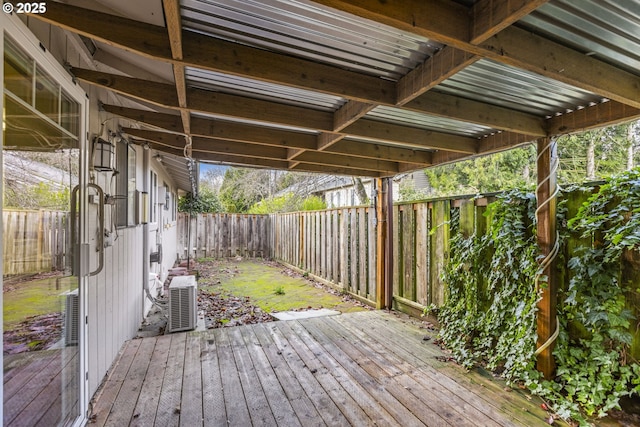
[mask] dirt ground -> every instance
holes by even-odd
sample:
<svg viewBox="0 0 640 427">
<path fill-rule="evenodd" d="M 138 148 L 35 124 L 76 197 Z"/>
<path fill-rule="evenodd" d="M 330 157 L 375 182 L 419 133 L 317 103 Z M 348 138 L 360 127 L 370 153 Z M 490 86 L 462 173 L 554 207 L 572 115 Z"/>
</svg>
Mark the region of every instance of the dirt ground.
<svg viewBox="0 0 640 427">
<path fill-rule="evenodd" d="M 200 259 L 191 266 L 190 272 L 198 278 L 198 315 L 207 329 L 265 322 L 276 320 L 269 314 L 279 311 L 298 311 L 323 308 L 344 312 L 370 309 L 347 294 L 310 279 L 293 270 L 271 261 L 230 258 L 228 259 Z M 166 297 L 159 300 L 160 304 L 153 309 L 140 329 L 139 336 L 151 336 L 165 333 L 167 316 Z"/>
</svg>

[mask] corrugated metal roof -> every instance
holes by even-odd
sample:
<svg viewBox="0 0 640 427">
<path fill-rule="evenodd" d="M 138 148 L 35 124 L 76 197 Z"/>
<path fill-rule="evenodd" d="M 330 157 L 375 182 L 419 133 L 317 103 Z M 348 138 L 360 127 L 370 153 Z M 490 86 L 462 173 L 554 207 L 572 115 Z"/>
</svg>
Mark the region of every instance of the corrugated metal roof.
<svg viewBox="0 0 640 427">
<path fill-rule="evenodd" d="M 240 95 L 250 93 L 252 97 L 267 100 L 277 100 L 286 104 L 295 105 L 326 111 L 334 111 L 347 101 L 343 98 L 302 89 L 265 82 L 257 80 L 188 67 L 185 70 L 188 86 L 209 90 Z"/>
<path fill-rule="evenodd" d="M 344 68 L 390 79 L 397 80 L 443 46 L 425 38 L 304 0 L 227 0 L 221 3 L 208 0 L 181 0 L 182 25 L 184 29 L 296 56 Z"/>
<path fill-rule="evenodd" d="M 419 128 L 472 137 L 480 137 L 497 131 L 489 127 L 447 118 L 437 117 L 393 107 L 379 106 L 366 115 L 366 117 L 380 121 L 400 124 L 404 124 Z"/>
<path fill-rule="evenodd" d="M 640 24 L 640 7 L 638 2 L 629 0 L 552 0 L 518 22 L 520 25 L 532 31 L 561 42 L 604 61 L 624 68 L 630 72 L 640 76 L 640 34 L 637 29 Z"/>
<path fill-rule="evenodd" d="M 193 194 L 197 194 L 198 181 L 198 167 L 196 162 L 189 159 L 164 152 L 161 152 L 162 163 L 165 169 L 174 182 L 177 187 L 187 192 L 192 192 Z"/>
<path fill-rule="evenodd" d="M 568 110 L 574 110 L 580 106 L 585 106 L 592 102 L 600 102 L 602 97 L 590 92 L 517 68 L 502 64 L 486 59 L 481 59 L 438 85 L 436 89 L 449 94 L 484 102 L 542 116 L 551 116 L 557 113 L 564 113 Z"/>
</svg>

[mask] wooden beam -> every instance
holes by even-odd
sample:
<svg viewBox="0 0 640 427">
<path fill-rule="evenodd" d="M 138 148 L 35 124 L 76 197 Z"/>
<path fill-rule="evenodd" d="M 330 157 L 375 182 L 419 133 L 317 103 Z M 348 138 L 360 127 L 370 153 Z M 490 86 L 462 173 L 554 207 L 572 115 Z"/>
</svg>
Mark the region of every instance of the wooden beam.
<svg viewBox="0 0 640 427">
<path fill-rule="evenodd" d="M 455 119 L 490 127 L 499 130 L 539 136 L 546 136 L 545 119 L 534 115 L 516 111 L 513 109 L 462 98 L 435 91 L 430 91 L 403 105 L 404 109 L 415 111 L 436 116 Z"/>
<path fill-rule="evenodd" d="M 208 119 L 197 117 L 192 117 L 192 135 L 207 138 L 216 138 L 242 142 L 248 142 L 287 148 L 314 149 L 317 144 L 317 136 L 312 133 L 294 132 L 259 126 L 255 126 L 213 119 Z M 180 132 L 180 117 L 176 115 L 166 114 L 109 105 L 103 105 L 105 111 L 139 122 L 148 124 L 152 126 L 176 132 Z"/>
<path fill-rule="evenodd" d="M 537 171 L 538 181 L 538 187 L 536 193 L 538 204 L 538 208 L 536 212 L 537 220 L 537 239 L 541 257 L 547 257 L 552 253 L 556 238 L 556 200 L 553 194 L 556 184 L 556 172 L 552 165 L 557 159 L 556 144 L 551 142 L 550 138 L 542 138 L 537 141 L 538 157 Z M 538 309 L 537 316 L 537 348 L 543 346 L 553 336 L 557 326 L 557 276 L 555 263 L 550 263 L 541 273 L 547 277 L 546 283 L 542 282 L 540 286 L 541 297 L 537 305 Z M 552 379 L 555 369 L 555 361 L 552 353 L 556 343 L 552 342 L 547 348 L 537 355 L 537 368 L 547 380 Z"/>
<path fill-rule="evenodd" d="M 389 161 L 365 158 L 336 154 L 325 152 L 314 152 L 306 151 L 295 157 L 296 162 L 323 165 L 333 165 L 350 168 L 383 172 L 389 172 L 393 174 L 397 173 L 399 170 L 398 162 Z"/>
<path fill-rule="evenodd" d="M 375 104 L 360 102 L 351 100 L 347 102 L 334 113 L 334 125 L 333 132 L 339 132 L 349 125 L 353 123 L 364 116 L 377 106 Z"/>
<path fill-rule="evenodd" d="M 266 168 L 273 169 L 286 170 L 288 167 L 288 162 L 279 160 L 240 156 L 224 154 L 220 154 L 201 152 L 193 152 L 193 158 L 200 161 L 209 162 L 216 162 L 222 164 Z"/>
<path fill-rule="evenodd" d="M 388 175 L 379 172 L 363 169 L 344 167 L 329 165 L 320 165 L 308 163 L 295 162 L 290 165 L 288 169 L 296 171 L 309 172 L 323 173 L 339 175 L 354 176 L 379 177 Z"/>
<path fill-rule="evenodd" d="M 323 132 L 318 135 L 317 140 L 317 150 L 322 151 L 339 141 L 344 137 L 344 135 L 337 133 Z"/>
<path fill-rule="evenodd" d="M 501 28 L 504 24 L 495 24 L 483 25 L 485 35 L 476 36 L 475 40 L 482 40 L 478 45 L 472 43 L 470 35 L 461 30 L 463 26 L 471 27 L 472 19 L 468 16 L 469 10 L 455 3 L 449 5 L 441 4 L 435 16 L 442 18 L 460 13 L 459 18 L 438 23 L 423 15 L 430 15 L 428 2 L 434 4 L 435 0 L 423 3 L 419 0 L 399 0 L 392 2 L 372 0 L 361 0 L 347 2 L 343 0 L 317 0 L 317 2 L 344 11 L 449 45 L 450 47 L 516 67 L 589 91 L 640 109 L 640 77 L 577 51 L 563 45 L 514 26 L 510 26 L 485 40 L 481 39 L 488 34 Z M 515 2 L 513 7 L 508 5 L 504 6 L 509 12 L 499 22 L 507 23 L 526 11 L 530 5 L 519 6 Z M 442 29 L 442 25 L 452 24 L 450 29 Z"/>
<path fill-rule="evenodd" d="M 183 60 L 182 35 L 181 17 L 180 8 L 180 2 L 177 0 L 163 0 L 162 2 L 169 39 L 170 47 L 173 59 L 179 60 Z"/>
<path fill-rule="evenodd" d="M 486 57 L 516 67 L 601 95 L 636 108 L 640 108 L 640 77 L 577 51 L 516 27 L 509 27 L 479 45 Z"/>
<path fill-rule="evenodd" d="M 48 6 L 46 14 L 30 16 L 68 30 L 141 55 L 172 63 L 178 63 L 185 67 L 193 67 L 240 76 L 248 76 L 259 80 L 318 91 L 357 100 L 378 102 L 393 105 L 395 101 L 395 83 L 372 76 L 291 56 L 276 53 L 192 32 L 182 33 L 182 47 L 183 59 L 180 61 L 173 58 L 167 29 L 126 18 L 119 17 L 82 8 L 55 2 Z"/>
<path fill-rule="evenodd" d="M 427 151 L 419 150 L 415 150 L 356 141 L 344 139 L 325 150 L 328 152 L 339 154 L 343 154 L 351 156 L 393 161 L 405 163 L 410 163 L 424 165 L 431 165 L 432 161 L 432 153 Z"/>
<path fill-rule="evenodd" d="M 191 88 L 187 93 L 188 102 L 190 110 L 225 117 L 238 117 L 258 121 L 276 123 L 305 128 L 331 130 L 333 126 L 333 115 L 330 113 L 301 107 L 286 105 L 275 102 Z M 174 86 L 154 82 L 142 81 L 138 79 L 83 69 L 73 68 L 72 73 L 79 79 L 92 84 L 104 87 L 119 93 L 152 103 L 159 106 L 177 110 L 181 110 Z"/>
<path fill-rule="evenodd" d="M 281 160 L 286 160 L 287 149 L 269 146 L 245 143 L 214 138 L 193 137 L 192 142 L 192 148 L 194 152 L 227 154 L 239 156 L 254 157 Z M 123 128 L 124 132 L 135 137 L 156 142 L 179 149 L 183 149 L 185 145 L 184 137 L 180 135 L 154 131 L 130 128 Z"/>
<path fill-rule="evenodd" d="M 440 151 L 433 153 L 433 166 L 441 165 L 469 159 L 481 155 L 485 155 L 518 147 L 535 141 L 535 136 L 502 132 L 482 138 L 477 141 L 477 152 L 473 155 L 462 153 L 456 153 L 444 151 Z"/>
<path fill-rule="evenodd" d="M 591 129 L 614 125 L 628 121 L 640 119 L 640 109 L 629 106 L 616 101 L 609 101 L 574 110 L 572 112 L 552 117 L 546 121 L 546 127 L 550 136 L 556 136 L 584 131 Z"/>
<path fill-rule="evenodd" d="M 471 15 L 472 19 L 471 24 L 470 44 L 476 44 L 485 40 L 526 16 L 550 0 L 480 0 L 473 5 Z"/>
<path fill-rule="evenodd" d="M 332 121 L 331 113 L 284 105 L 232 95 L 192 90 L 189 103 L 193 109 L 210 114 L 237 116 L 253 120 L 259 120 L 288 125 L 295 125 L 323 133 L 322 125 L 328 127 Z M 423 129 L 371 120 L 361 119 L 344 129 L 340 134 L 376 141 L 380 141 L 420 149 L 433 149 L 472 153 L 476 153 L 476 139 L 429 131 Z M 165 93 L 166 85 L 156 83 L 146 88 L 140 86 L 141 82 L 135 79 L 87 70 L 74 69 L 80 79 L 136 97 L 145 95 L 154 99 L 148 100 L 169 108 L 178 109 L 175 96 Z M 193 132 L 197 134 L 195 124 L 201 125 L 202 121 L 193 117 Z M 327 144 L 317 147 L 325 149 L 332 144 Z M 335 134 L 327 132 L 327 137 Z"/>
<path fill-rule="evenodd" d="M 403 106 L 408 102 L 428 91 L 463 69 L 480 59 L 480 57 L 464 51 L 446 46 L 442 49 L 399 80 L 397 86 L 397 105 Z"/>
<path fill-rule="evenodd" d="M 182 32 L 180 8 L 180 4 L 178 0 L 163 0 L 163 7 L 169 40 L 173 59 L 179 61 L 183 60 L 182 39 Z M 184 65 L 174 62 L 173 67 L 174 77 L 179 104 L 182 109 L 180 112 L 184 129 L 184 133 L 188 135 L 191 133 L 190 114 L 187 109 L 187 98 L 185 69 Z"/>
<path fill-rule="evenodd" d="M 212 138 L 193 137 L 192 148 L 194 157 L 200 158 L 202 153 L 232 155 L 236 158 L 245 157 L 287 161 L 290 160 L 290 149 Z M 398 164 L 392 161 L 366 158 L 340 154 L 311 152 L 302 151 L 301 155 L 297 156 L 296 163 L 312 164 L 323 166 L 337 166 L 360 171 L 392 173 L 398 172 Z M 185 145 L 184 136 L 157 131 L 131 128 L 123 128 L 124 132 L 136 138 L 154 142 L 168 148 L 171 148 L 182 151 Z"/>
<path fill-rule="evenodd" d="M 407 148 L 428 149 L 445 150 L 466 153 L 476 153 L 476 148 L 477 140 L 472 138 L 448 134 L 417 128 L 368 119 L 361 119 L 343 130 L 344 134 L 356 137 L 364 137 L 368 139 L 382 142 L 395 143 Z"/>
<path fill-rule="evenodd" d="M 390 1 L 368 0 L 315 0 L 315 2 L 365 18 L 434 40 L 448 45 L 469 40 L 470 22 L 468 7 L 452 2 L 445 2 L 437 0 L 400 0 Z"/>
<path fill-rule="evenodd" d="M 130 119 L 137 122 L 147 123 L 153 126 L 168 130 L 174 132 L 180 132 L 182 129 L 182 125 L 180 116 L 176 115 L 136 109 L 106 104 L 102 104 L 102 108 L 109 113 Z"/>
</svg>

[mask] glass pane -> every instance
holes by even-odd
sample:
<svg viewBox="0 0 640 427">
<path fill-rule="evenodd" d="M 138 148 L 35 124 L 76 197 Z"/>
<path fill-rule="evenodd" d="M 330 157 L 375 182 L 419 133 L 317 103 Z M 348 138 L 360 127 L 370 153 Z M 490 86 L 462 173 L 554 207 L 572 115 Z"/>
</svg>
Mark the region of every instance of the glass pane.
<svg viewBox="0 0 640 427">
<path fill-rule="evenodd" d="M 36 109 L 48 117 L 57 124 L 59 121 L 59 100 L 60 90 L 59 85 L 38 66 L 36 70 L 36 91 L 35 95 L 36 101 L 35 105 Z"/>
<path fill-rule="evenodd" d="M 9 37 L 5 36 L 4 71 L 4 88 L 9 91 L 30 105 L 32 105 L 33 71 L 33 60 L 23 53 L 20 50 Z"/>
<path fill-rule="evenodd" d="M 62 91 L 60 124 L 62 127 L 76 136 L 79 136 L 79 104 L 73 100 L 63 91 Z"/>
<path fill-rule="evenodd" d="M 135 203 L 136 181 L 136 154 L 135 149 L 131 146 L 129 146 L 128 165 L 128 185 L 127 198 L 128 206 L 127 210 L 128 216 L 128 226 L 135 225 Z"/>
</svg>

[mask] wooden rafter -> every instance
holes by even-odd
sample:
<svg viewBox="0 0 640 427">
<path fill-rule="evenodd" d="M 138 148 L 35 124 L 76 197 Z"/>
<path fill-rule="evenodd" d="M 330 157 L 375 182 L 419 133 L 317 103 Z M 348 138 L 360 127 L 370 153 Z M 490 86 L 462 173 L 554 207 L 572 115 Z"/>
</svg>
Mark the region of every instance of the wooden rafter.
<svg viewBox="0 0 640 427">
<path fill-rule="evenodd" d="M 182 40 L 182 33 L 180 9 L 180 5 L 178 0 L 163 0 L 163 7 L 171 51 L 173 60 L 182 61 L 183 57 Z M 190 114 L 187 108 L 187 91 L 184 64 L 177 62 L 173 64 L 174 76 L 179 105 L 182 109 L 180 113 L 185 134 L 189 135 L 191 133 L 190 126 Z"/>
<path fill-rule="evenodd" d="M 287 149 L 215 138 L 206 138 L 198 137 L 193 139 L 193 156 L 198 159 L 209 160 L 216 158 L 209 155 L 218 155 L 233 156 L 235 163 L 240 164 L 244 162 L 249 165 L 255 165 L 255 159 L 286 160 Z M 316 153 L 309 152 L 295 163 L 310 164 L 318 166 L 330 166 L 334 165 L 359 171 L 359 175 L 377 175 L 381 173 L 388 175 L 397 173 L 399 169 L 399 163 L 380 158 L 316 152 Z M 150 141 L 159 145 L 163 151 L 177 150 L 176 153 L 183 149 L 184 144 L 181 135 L 162 132 L 130 128 L 123 128 L 124 132 L 138 139 Z"/>
<path fill-rule="evenodd" d="M 547 0 L 478 0 L 471 9 L 453 2 L 437 0 L 400 0 L 392 2 L 369 0 L 315 0 L 320 3 L 447 44 L 443 49 L 396 82 L 188 31 L 182 32 L 179 1 L 163 0 L 167 28 L 54 2 L 46 15 L 34 17 L 61 27 L 150 58 L 171 63 L 174 68 L 175 85 L 88 70 L 72 69 L 78 79 L 152 104 L 177 111 L 181 116 L 143 114 L 144 122 L 176 132 L 241 143 L 215 149 L 240 158 L 262 157 L 282 161 L 281 166 L 292 169 L 333 164 L 342 170 L 355 170 L 355 159 L 382 176 L 423 166 L 440 164 L 504 149 L 539 138 L 617 122 L 640 115 L 640 79 L 635 75 L 511 25 L 542 5 Z M 612 100 L 549 119 L 474 100 L 431 90 L 446 79 L 481 58 L 486 58 L 533 72 L 601 95 Z M 185 78 L 185 66 L 316 91 L 344 98 L 342 107 L 333 112 L 304 107 L 297 104 L 188 87 Z M 367 118 L 367 114 L 379 105 L 392 106 L 408 111 L 490 127 L 491 135 L 479 138 L 450 134 Z M 224 121 L 193 116 L 192 112 L 228 120 Z M 269 128 L 257 124 L 283 126 L 300 131 Z M 242 144 L 265 146 L 252 151 Z"/>
<path fill-rule="evenodd" d="M 404 109 L 441 117 L 456 119 L 462 121 L 486 126 L 500 130 L 531 135 L 546 136 L 547 132 L 544 127 L 544 119 L 531 114 L 516 111 L 512 109 L 461 98 L 439 92 L 429 91 L 404 105 Z"/>
<path fill-rule="evenodd" d="M 325 65 L 298 59 L 188 32 L 183 35 L 184 57 L 182 64 L 291 86 L 314 90 L 368 103 L 387 105 L 401 105 L 439 82 L 437 77 L 425 78 L 433 72 L 443 78 L 482 56 L 532 71 L 595 92 L 605 76 L 615 76 L 617 81 L 606 83 L 602 86 L 602 95 L 629 105 L 640 105 L 638 78 L 602 62 L 539 37 L 523 37 L 531 34 L 510 26 L 477 47 L 464 40 L 444 49 L 442 54 L 435 55 L 420 67 L 396 84 L 387 81 Z M 177 62 L 172 58 L 168 37 L 162 34 L 166 29 L 129 20 L 56 3 L 46 15 L 36 17 L 60 26 L 150 57 L 171 62 Z M 557 63 L 540 64 L 539 57 L 560 57 L 570 52 L 574 70 L 587 70 L 596 68 L 597 72 L 574 76 L 575 72 L 569 73 Z M 381 17 L 372 12 L 365 16 L 402 27 L 397 21 L 388 21 L 390 17 Z M 93 25 L 104 20 L 122 31 L 100 29 L 104 25 Z M 120 33 L 135 24 L 136 30 L 133 35 Z M 335 7 L 349 9 L 340 1 L 329 1 Z M 359 7 L 367 7 L 375 11 L 375 7 L 364 0 Z M 192 49 L 187 52 L 191 37 L 197 38 Z M 413 32 L 420 33 L 420 27 L 412 25 Z M 528 10 L 531 6 L 523 6 L 519 13 Z M 494 22 L 494 31 L 503 26 Z M 512 19 L 519 14 L 513 13 L 506 17 Z M 518 34 L 517 42 L 508 42 Z M 485 31 L 483 38 L 492 33 Z M 455 47 L 464 51 L 457 53 Z M 167 45 L 163 50 L 162 43 Z"/>
<path fill-rule="evenodd" d="M 506 0 L 499 2 L 495 0 L 493 4 L 506 3 L 499 8 L 505 10 L 503 24 L 495 23 L 484 24 L 480 27 L 488 30 L 477 31 L 473 43 L 470 35 L 464 31 L 474 26 L 473 18 L 462 12 L 463 16 L 445 23 L 452 27 L 460 27 L 441 30 L 439 25 L 418 15 L 418 11 L 424 10 L 420 0 L 400 0 L 392 2 L 382 2 L 375 0 L 346 1 L 342 0 L 316 0 L 316 2 L 372 20 L 441 42 L 457 49 L 502 63 L 527 70 L 606 97 L 640 109 L 640 77 L 624 71 L 577 51 L 519 28 L 512 26 L 499 30 L 504 26 L 528 11 L 530 7 L 521 1 L 516 3 L 515 7 L 510 6 Z M 459 5 L 451 3 L 448 12 L 454 15 Z M 477 41 L 497 30 L 501 31 L 478 43 Z M 538 2 L 533 1 L 531 7 L 536 8 Z M 521 8 L 517 4 L 524 4 Z"/>
<path fill-rule="evenodd" d="M 219 93 L 214 93 L 193 88 L 189 93 L 189 105 L 192 110 L 224 117 L 239 117 L 250 120 L 283 124 L 320 132 L 326 131 L 333 126 L 333 117 L 331 113 L 266 101 Z M 368 119 L 362 119 L 342 130 L 341 134 L 405 145 L 409 145 L 413 148 L 449 150 L 454 151 L 475 152 L 475 139 L 430 131 L 407 126 L 383 123 Z M 143 82 L 136 79 L 81 69 L 72 69 L 77 78 L 112 90 L 168 108 L 180 110 L 176 97 L 171 88 L 159 83 Z"/>
<path fill-rule="evenodd" d="M 183 61 L 175 60 L 172 55 L 169 38 L 165 28 L 69 5 L 53 2 L 45 14 L 33 16 L 46 22 L 120 48 L 162 61 L 174 63 L 178 62 L 186 66 L 227 73 L 238 76 L 249 76 L 259 80 L 318 91 L 367 102 L 379 102 L 391 105 L 395 103 L 395 86 L 393 82 L 351 71 L 310 61 L 250 47 L 192 32 L 183 32 L 182 38 Z"/>
</svg>

